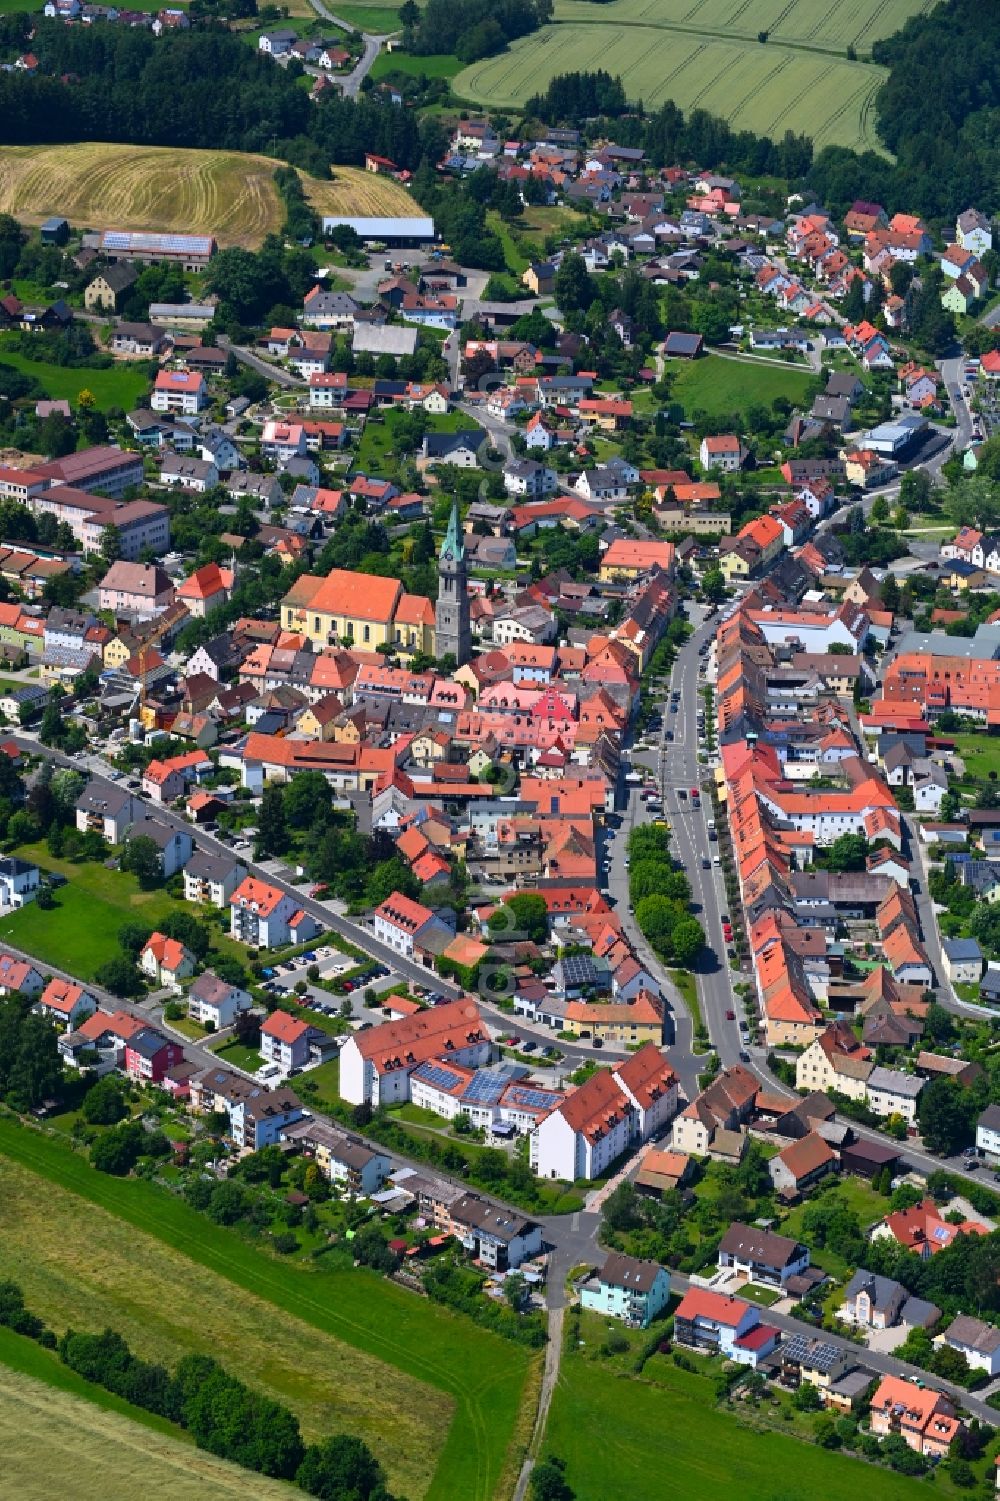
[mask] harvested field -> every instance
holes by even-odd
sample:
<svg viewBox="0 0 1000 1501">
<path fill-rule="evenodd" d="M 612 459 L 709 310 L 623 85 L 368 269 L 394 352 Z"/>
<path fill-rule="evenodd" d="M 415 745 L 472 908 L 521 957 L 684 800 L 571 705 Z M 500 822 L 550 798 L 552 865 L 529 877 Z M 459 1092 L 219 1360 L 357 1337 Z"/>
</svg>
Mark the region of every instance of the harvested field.
<svg viewBox="0 0 1000 1501">
<path fill-rule="evenodd" d="M 265 156 L 221 151 L 200 151 L 91 142 L 66 145 L 0 148 L 0 213 L 8 213 L 25 223 L 39 223 L 56 211 L 77 227 L 213 234 L 221 246 L 258 246 L 266 234 L 280 230 L 285 209 L 273 182 L 273 170 L 282 164 Z M 319 214 L 405 215 L 417 212 L 414 202 L 399 184 L 357 169 L 337 167 L 335 180 L 323 181 L 301 173 L 306 195 Z"/>
<path fill-rule="evenodd" d="M 245 1471 L 166 1434 L 154 1432 L 120 1414 L 0 1363 L 0 1451 L 3 1455 L 3 1493 L 27 1501 L 50 1501 L 54 1497 L 72 1497 L 74 1501 L 131 1501 L 152 1491 L 164 1501 L 241 1501 L 250 1490 L 259 1501 L 276 1501 L 302 1494 L 293 1487 Z M 64 1375 L 51 1356 L 54 1375 Z M 46 1357 L 37 1351 L 38 1366 Z"/>
<path fill-rule="evenodd" d="M 0 1278 L 10 1276 L 22 1285 L 27 1303 L 60 1333 L 68 1326 L 90 1330 L 114 1327 L 142 1356 L 171 1365 L 191 1350 L 216 1355 L 237 1375 L 289 1405 L 298 1415 L 307 1442 L 343 1430 L 360 1436 L 383 1457 L 393 1488 L 415 1498 L 425 1494 L 454 1409 L 446 1395 L 288 1314 L 247 1291 L 236 1295 L 232 1285 L 178 1252 L 76 1196 L 41 1180 L 5 1157 L 0 1160 L 0 1192 L 4 1205 L 5 1232 L 0 1240 Z"/>
</svg>

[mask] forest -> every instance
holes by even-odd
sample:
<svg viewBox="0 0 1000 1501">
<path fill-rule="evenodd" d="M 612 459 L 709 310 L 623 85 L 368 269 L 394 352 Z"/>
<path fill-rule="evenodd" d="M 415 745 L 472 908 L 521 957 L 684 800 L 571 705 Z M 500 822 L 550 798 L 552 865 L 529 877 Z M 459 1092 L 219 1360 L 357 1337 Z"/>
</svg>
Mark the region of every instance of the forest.
<svg viewBox="0 0 1000 1501">
<path fill-rule="evenodd" d="M 552 15 L 552 0 L 429 0 L 421 12 L 414 4 L 412 11 L 404 6 L 401 16 L 412 23 L 406 27 L 407 50 L 419 55 L 454 54 L 462 61 L 468 63 L 504 50 L 510 41 L 534 31 L 548 22 Z"/>
</svg>

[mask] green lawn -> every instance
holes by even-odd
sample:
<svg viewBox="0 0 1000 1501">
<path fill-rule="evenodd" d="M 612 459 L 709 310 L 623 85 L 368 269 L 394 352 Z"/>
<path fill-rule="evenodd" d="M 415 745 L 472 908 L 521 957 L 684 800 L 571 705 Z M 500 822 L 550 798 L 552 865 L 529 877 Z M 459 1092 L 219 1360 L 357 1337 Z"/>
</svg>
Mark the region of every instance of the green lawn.
<svg viewBox="0 0 1000 1501">
<path fill-rule="evenodd" d="M 75 402 L 81 390 L 88 389 L 94 396 L 99 408 L 120 407 L 127 411 L 137 407 L 140 398 L 149 388 L 149 382 L 143 370 L 134 365 L 121 365 L 108 369 L 69 368 L 33 360 L 0 347 L 0 364 L 6 364 L 39 381 L 49 399 L 65 399 Z"/>
<path fill-rule="evenodd" d="M 985 732 L 966 731 L 941 733 L 944 738 L 954 743 L 955 751 L 964 761 L 967 773 L 972 777 L 987 780 L 992 772 L 1000 773 L 1000 736 L 991 735 Z"/>
<path fill-rule="evenodd" d="M 376 81 L 390 76 L 395 72 L 417 77 L 423 75 L 429 78 L 452 78 L 460 72 L 464 65 L 458 58 L 450 54 L 415 56 L 398 51 L 390 53 L 382 51 L 373 65 L 370 76 Z"/>
<path fill-rule="evenodd" d="M 387 409 L 382 422 L 369 419 L 366 423 L 364 433 L 355 455 L 354 468 L 368 473 L 383 474 L 394 472 L 394 463 L 402 456 L 396 452 L 396 434 L 400 421 L 409 415 L 399 410 Z M 473 419 L 458 410 L 438 415 L 426 414 L 426 431 L 438 433 L 445 432 L 470 431 L 478 426 Z"/>
<path fill-rule="evenodd" d="M 754 1430 L 715 1406 L 712 1386 L 704 1376 L 679 1370 L 666 1357 L 654 1356 L 647 1364 L 640 1382 L 595 1355 L 606 1321 L 584 1319 L 585 1351 L 566 1351 L 552 1403 L 544 1449 L 566 1460 L 568 1481 L 578 1501 L 606 1501 L 613 1496 L 635 1501 L 663 1501 L 666 1496 L 702 1501 L 767 1501 L 853 1501 L 860 1490 L 868 1489 L 883 1501 L 912 1501 L 919 1488 L 914 1481 L 779 1432 Z"/>
<path fill-rule="evenodd" d="M 670 970 L 670 977 L 680 992 L 691 1016 L 692 1022 L 695 1029 L 703 1028 L 703 1019 L 694 975 L 686 971 Z"/>
<path fill-rule="evenodd" d="M 487 214 L 487 224 L 489 229 L 499 237 L 503 248 L 507 270 L 517 281 L 528 266 L 530 260 L 517 243 L 512 227 L 496 211 L 490 210 Z"/>
<path fill-rule="evenodd" d="M 261 1067 L 263 1060 L 261 1054 L 257 1050 L 234 1041 L 230 1041 L 212 1050 L 218 1057 L 235 1066 L 251 1073 L 255 1072 Z"/>
<path fill-rule="evenodd" d="M 387 35 L 399 30 L 398 7 L 394 5 L 383 7 L 373 4 L 338 4 L 335 14 L 356 30 L 378 35 Z"/>
<path fill-rule="evenodd" d="M 801 404 L 813 375 L 794 366 L 786 368 L 710 355 L 693 361 L 665 360 L 665 372 L 673 377 L 671 398 L 681 403 L 689 420 L 695 411 L 702 411 L 713 417 L 744 411 L 751 405 L 762 405 L 769 408 L 774 398 L 783 397 L 794 403 Z"/>
<path fill-rule="evenodd" d="M 420 1299 L 380 1277 L 361 1270 L 326 1269 L 320 1262 L 307 1269 L 282 1263 L 247 1244 L 238 1235 L 215 1225 L 162 1188 L 139 1180 L 122 1180 L 97 1173 L 66 1146 L 6 1117 L 0 1119 L 0 1154 L 171 1248 L 233 1286 L 234 1304 L 246 1293 L 280 1309 L 292 1317 L 446 1394 L 455 1404 L 455 1414 L 426 1495 L 428 1501 L 490 1501 L 499 1492 L 506 1495 L 524 1436 L 520 1408 L 531 1357 L 524 1349 L 480 1329 L 467 1320 Z"/>
<path fill-rule="evenodd" d="M 44 844 L 20 846 L 16 854 L 37 864 L 43 871 L 64 874 L 68 883 L 54 892 L 55 908 L 43 911 L 35 902 L 0 920 L 0 940 L 6 940 L 50 964 L 85 980 L 94 979 L 97 969 L 119 953 L 118 932 L 130 920 L 154 926 L 173 911 L 192 912 L 192 907 L 161 889 L 143 893 L 135 877 L 92 862 L 77 864 L 52 857 Z M 220 951 L 245 960 L 245 949 L 213 927 L 212 944 Z"/>
</svg>

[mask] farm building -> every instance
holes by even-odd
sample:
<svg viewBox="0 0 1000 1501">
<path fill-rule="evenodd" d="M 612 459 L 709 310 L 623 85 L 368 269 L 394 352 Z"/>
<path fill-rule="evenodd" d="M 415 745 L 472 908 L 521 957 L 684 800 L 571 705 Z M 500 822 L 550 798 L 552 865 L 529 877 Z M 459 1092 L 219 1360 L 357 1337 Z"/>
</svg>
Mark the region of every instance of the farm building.
<svg viewBox="0 0 1000 1501">
<path fill-rule="evenodd" d="M 324 215 L 322 222 L 324 234 L 342 226 L 352 227 L 362 240 L 396 246 L 416 245 L 432 241 L 435 236 L 433 218 L 420 216 L 339 216 Z"/>
<path fill-rule="evenodd" d="M 211 236 L 157 233 L 136 231 L 107 230 L 98 235 L 86 235 L 83 243 L 97 249 L 112 263 L 122 259 L 146 263 L 165 262 L 178 265 L 185 271 L 195 272 L 205 269 L 216 250 L 216 242 Z"/>
</svg>

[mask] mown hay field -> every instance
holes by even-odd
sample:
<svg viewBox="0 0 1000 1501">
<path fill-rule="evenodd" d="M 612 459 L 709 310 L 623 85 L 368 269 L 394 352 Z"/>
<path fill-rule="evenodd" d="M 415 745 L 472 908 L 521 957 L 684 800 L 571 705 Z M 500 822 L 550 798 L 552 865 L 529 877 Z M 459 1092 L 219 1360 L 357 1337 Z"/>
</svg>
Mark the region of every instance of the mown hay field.
<svg viewBox="0 0 1000 1501">
<path fill-rule="evenodd" d="M 166 1434 L 155 1432 L 127 1417 L 0 1363 L 0 1452 L 2 1456 L 3 1494 L 24 1501 L 49 1501 L 58 1496 L 79 1501 L 131 1501 L 151 1493 L 165 1501 L 242 1501 L 250 1492 L 261 1501 L 290 1501 L 300 1491 L 262 1476 L 249 1477 L 245 1471 Z M 63 1375 L 53 1357 L 48 1357 L 57 1376 Z M 46 1358 L 38 1352 L 39 1367 Z"/>
<path fill-rule="evenodd" d="M 0 148 L 0 213 L 9 213 L 23 223 L 37 224 L 57 212 L 77 227 L 210 234 L 223 246 L 258 246 L 266 234 L 280 230 L 285 210 L 272 178 L 279 162 L 260 155 L 88 142 L 65 145 Z M 413 200 L 401 185 L 358 169 L 337 166 L 334 180 L 324 181 L 300 173 L 309 202 L 320 214 L 405 215 L 417 212 Z"/>
<path fill-rule="evenodd" d="M 420 1501 L 492 1501 L 512 1490 L 535 1412 L 530 1393 L 540 1368 L 540 1357 L 370 1272 L 343 1267 L 290 1265 L 199 1214 L 168 1190 L 136 1179 L 122 1180 L 95 1171 L 61 1139 L 21 1126 L 0 1112 L 0 1277 L 15 1275 L 57 1329 L 71 1319 L 76 1327 L 115 1326 L 132 1333 L 137 1350 L 203 1348 L 231 1365 L 246 1381 L 258 1380 L 298 1412 L 305 1433 L 349 1431 L 373 1441 L 388 1470 L 392 1489 Z"/>
<path fill-rule="evenodd" d="M 623 78 L 629 99 L 641 99 L 648 110 L 671 99 L 685 112 L 698 107 L 727 120 L 735 127 L 778 138 L 788 130 L 810 135 L 819 149 L 830 144 L 877 150 L 872 104 L 886 71 L 869 63 L 847 59 L 848 46 L 863 56 L 877 39 L 890 35 L 910 16 L 929 9 L 933 0 L 832 0 L 674 0 L 615 0 L 596 9 L 590 0 L 555 0 L 555 24 L 515 43 L 507 52 L 470 65 L 455 79 L 455 92 L 492 107 L 516 107 L 546 87 L 553 75 L 602 68 Z"/>
<path fill-rule="evenodd" d="M 22 1286 L 27 1304 L 60 1334 L 69 1326 L 90 1332 L 113 1327 L 144 1357 L 172 1365 L 190 1350 L 214 1355 L 242 1379 L 288 1404 L 299 1417 L 307 1441 L 346 1431 L 361 1437 L 383 1458 L 393 1489 L 415 1498 L 426 1494 L 455 1407 L 446 1395 L 242 1290 L 165 1244 L 37 1176 L 7 1158 L 0 1158 L 4 1229 L 0 1241 L 0 1278 L 11 1277 Z M 70 1488 L 48 1494 L 77 1494 Z M 80 1161 L 79 1172 L 91 1171 Z"/>
</svg>

